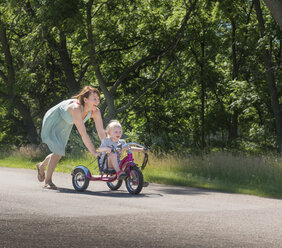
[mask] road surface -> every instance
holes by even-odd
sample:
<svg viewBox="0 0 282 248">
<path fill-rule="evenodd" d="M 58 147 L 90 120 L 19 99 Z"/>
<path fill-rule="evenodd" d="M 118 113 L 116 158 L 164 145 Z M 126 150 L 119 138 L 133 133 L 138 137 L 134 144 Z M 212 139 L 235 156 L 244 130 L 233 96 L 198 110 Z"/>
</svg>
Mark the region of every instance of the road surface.
<svg viewBox="0 0 282 248">
<path fill-rule="evenodd" d="M 73 189 L 70 175 L 55 172 L 53 180 L 58 186 L 58 190 L 42 189 L 43 184 L 38 182 L 35 170 L 19 169 L 0 167 L 0 180 L 1 184 L 0 203 L 0 247 L 10 248 L 25 247 L 82 247 L 186 247 L 229 247 L 282 247 L 282 201 L 277 199 L 270 199 L 238 194 L 231 194 L 186 187 L 179 187 L 151 184 L 142 190 L 141 194 L 136 196 L 128 194 L 124 184 L 119 191 L 110 191 L 104 182 L 90 182 L 88 190 L 84 193 L 78 193 Z"/>
</svg>

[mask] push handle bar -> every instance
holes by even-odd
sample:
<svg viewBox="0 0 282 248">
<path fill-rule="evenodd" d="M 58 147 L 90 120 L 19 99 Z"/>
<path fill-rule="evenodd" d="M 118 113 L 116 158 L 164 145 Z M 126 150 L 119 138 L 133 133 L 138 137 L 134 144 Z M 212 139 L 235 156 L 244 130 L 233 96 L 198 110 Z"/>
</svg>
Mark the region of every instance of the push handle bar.
<svg viewBox="0 0 282 248">
<path fill-rule="evenodd" d="M 112 152 L 118 152 L 123 149 L 128 149 L 134 146 L 134 147 L 138 147 L 141 148 L 146 151 L 147 150 L 148 150 L 147 148 L 142 145 L 138 143 L 132 142 L 128 143 L 124 144 L 126 145 L 118 146 L 116 149 L 113 145 L 112 148 Z"/>
<path fill-rule="evenodd" d="M 128 143 L 122 146 L 123 149 L 133 147 L 131 146 L 136 146 L 140 148 L 144 148 L 142 149 L 147 150 L 147 148 L 142 145 L 138 143 L 133 142 L 129 142 L 131 143 Z"/>
</svg>

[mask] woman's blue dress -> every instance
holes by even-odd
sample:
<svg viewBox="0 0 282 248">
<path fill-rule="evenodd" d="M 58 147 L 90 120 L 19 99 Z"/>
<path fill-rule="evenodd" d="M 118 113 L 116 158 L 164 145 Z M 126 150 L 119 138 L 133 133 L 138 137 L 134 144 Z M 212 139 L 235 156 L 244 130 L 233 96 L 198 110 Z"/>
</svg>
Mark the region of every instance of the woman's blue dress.
<svg viewBox="0 0 282 248">
<path fill-rule="evenodd" d="M 42 141 L 47 144 L 51 152 L 59 155 L 64 156 L 65 154 L 65 148 L 67 144 L 73 125 L 74 124 L 72 115 L 67 111 L 68 105 L 72 102 L 79 102 L 75 99 L 69 99 L 61 102 L 47 111 L 43 119 L 42 129 L 41 134 Z M 84 124 L 91 116 L 91 110 L 84 119 Z M 81 106 L 81 111 L 83 111 L 83 106 Z"/>
</svg>

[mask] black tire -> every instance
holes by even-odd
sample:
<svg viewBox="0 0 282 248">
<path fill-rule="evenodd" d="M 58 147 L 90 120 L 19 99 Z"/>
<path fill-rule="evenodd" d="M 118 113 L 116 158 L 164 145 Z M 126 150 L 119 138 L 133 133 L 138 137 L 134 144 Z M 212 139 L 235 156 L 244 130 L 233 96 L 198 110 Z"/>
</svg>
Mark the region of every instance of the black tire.
<svg viewBox="0 0 282 248">
<path fill-rule="evenodd" d="M 118 180 L 111 182 L 107 182 L 107 186 L 112 190 L 117 190 L 121 187 L 122 183 L 122 180 Z"/>
<path fill-rule="evenodd" d="M 129 193 L 132 194 L 139 194 L 141 191 L 143 187 L 143 175 L 141 171 L 137 166 L 134 166 L 130 168 L 130 175 L 126 180 L 126 187 Z"/>
<path fill-rule="evenodd" d="M 75 170 L 72 175 L 72 182 L 73 186 L 77 191 L 82 192 L 86 190 L 88 188 L 89 184 L 89 179 L 85 173 L 83 169 L 79 168 Z"/>
</svg>

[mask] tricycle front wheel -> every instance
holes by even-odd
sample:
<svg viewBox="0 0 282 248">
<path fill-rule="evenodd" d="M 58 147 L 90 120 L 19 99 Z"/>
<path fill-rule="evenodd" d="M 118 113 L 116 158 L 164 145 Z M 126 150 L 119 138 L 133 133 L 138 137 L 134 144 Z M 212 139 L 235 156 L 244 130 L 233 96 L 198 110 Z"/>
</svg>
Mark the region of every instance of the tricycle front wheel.
<svg viewBox="0 0 282 248">
<path fill-rule="evenodd" d="M 126 180 L 126 187 L 129 193 L 134 194 L 139 194 L 141 191 L 143 187 L 143 175 L 140 169 L 136 166 L 132 166 L 131 168 L 130 166 L 130 175 Z"/>
</svg>

